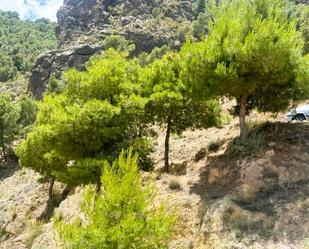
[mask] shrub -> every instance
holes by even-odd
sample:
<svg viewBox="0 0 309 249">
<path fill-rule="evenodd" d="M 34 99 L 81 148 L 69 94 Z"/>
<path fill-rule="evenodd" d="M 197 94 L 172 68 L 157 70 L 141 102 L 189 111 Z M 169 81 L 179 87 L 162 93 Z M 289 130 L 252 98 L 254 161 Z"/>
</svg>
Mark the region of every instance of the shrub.
<svg viewBox="0 0 309 249">
<path fill-rule="evenodd" d="M 174 216 L 168 214 L 166 210 L 163 206 L 155 207 L 154 202 L 155 192 L 153 187 L 148 183 L 143 187 L 141 173 L 138 168 L 137 163 L 138 159 L 137 155 L 132 156 L 132 149 L 127 154 L 122 152 L 117 160 L 111 165 L 105 161 L 101 179 L 102 187 L 99 193 L 92 187 L 86 192 L 84 201 L 82 205 L 82 209 L 87 219 L 87 223 L 82 225 L 81 221 L 77 220 L 72 224 L 66 224 L 59 220 L 55 224 L 64 243 L 65 248 L 84 249 L 90 248 L 103 249 L 124 249 L 128 248 L 143 249 L 167 248 L 168 241 L 172 234 L 172 230 L 174 222 Z"/>
<path fill-rule="evenodd" d="M 150 155 L 153 151 L 154 153 L 154 147 L 153 142 L 152 140 L 146 137 L 139 137 L 125 142 L 122 146 L 124 148 L 132 147 L 133 151 L 137 153 L 138 153 L 139 157 L 138 164 L 140 169 L 145 170 L 143 171 L 148 171 L 152 170 L 154 165 L 152 160 L 151 160 Z"/>
<path fill-rule="evenodd" d="M 244 157 L 256 154 L 262 151 L 266 145 L 266 138 L 264 126 L 263 126 L 256 128 L 250 132 L 246 140 L 242 141 L 240 138 L 236 138 L 230 145 L 227 151 L 227 155 L 230 157 L 238 156 L 240 157 Z"/>
<path fill-rule="evenodd" d="M 20 114 L 20 108 L 18 105 L 14 104 L 12 99 L 9 95 L 5 94 L 0 94 L 0 145 L 2 149 L 4 154 L 6 153 L 6 146 L 10 144 L 18 133 L 19 131 L 19 126 L 17 121 L 18 121 Z"/>
<path fill-rule="evenodd" d="M 172 190 L 181 190 L 182 188 L 180 183 L 178 179 L 174 178 L 172 178 L 169 183 L 169 188 Z"/>
<path fill-rule="evenodd" d="M 127 52 L 129 53 L 134 52 L 135 48 L 135 45 L 130 43 L 130 41 L 126 40 L 125 37 L 118 35 L 112 35 L 105 38 L 102 43 L 102 48 L 105 50 L 112 48 L 118 51 Z"/>
<path fill-rule="evenodd" d="M 223 139 L 218 139 L 218 140 L 210 142 L 208 145 L 208 151 L 211 152 L 217 152 L 220 148 L 225 142 L 225 140 Z"/>
<path fill-rule="evenodd" d="M 65 89 L 65 85 L 62 81 L 58 80 L 57 79 L 53 73 L 49 79 L 48 84 L 48 85 L 47 89 L 49 93 L 62 93 Z"/>
<path fill-rule="evenodd" d="M 18 135 L 22 136 L 30 132 L 36 119 L 36 116 L 38 112 L 38 106 L 36 102 L 36 101 L 29 97 L 25 96 L 18 101 L 18 105 L 20 106 L 20 116 L 18 122 L 20 126 L 20 134 Z"/>
</svg>

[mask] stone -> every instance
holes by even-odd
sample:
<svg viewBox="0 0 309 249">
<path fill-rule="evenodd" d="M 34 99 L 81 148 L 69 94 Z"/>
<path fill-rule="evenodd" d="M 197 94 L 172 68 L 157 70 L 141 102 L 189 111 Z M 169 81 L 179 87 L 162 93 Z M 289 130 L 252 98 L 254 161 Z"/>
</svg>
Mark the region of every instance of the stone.
<svg viewBox="0 0 309 249">
<path fill-rule="evenodd" d="M 61 78 L 63 72 L 69 68 L 76 68 L 79 70 L 85 70 L 85 64 L 89 59 L 93 55 L 100 52 L 102 46 L 94 45 L 85 44 L 70 48 L 70 50 L 54 50 L 40 56 L 33 67 L 29 81 L 29 88 L 33 96 L 37 99 L 41 99 L 47 87 L 48 81 L 53 73 L 57 79 Z"/>
<path fill-rule="evenodd" d="M 160 24 L 156 23 L 152 14 L 155 8 L 162 8 L 166 10 L 165 16 L 179 23 L 191 21 L 194 17 L 192 4 L 196 0 L 176 1 L 159 1 L 151 0 L 147 1 L 139 0 L 85 0 L 81 1 L 73 0 L 64 0 L 63 6 L 59 10 L 57 14 L 57 21 L 56 34 L 58 41 L 58 48 L 52 51 L 49 51 L 39 57 L 32 70 L 29 82 L 29 88 L 33 96 L 37 99 L 41 99 L 48 83 L 50 76 L 55 75 L 59 80 L 63 72 L 69 68 L 73 67 L 79 70 L 85 70 L 85 64 L 89 59 L 93 55 L 100 52 L 101 48 L 98 44 L 109 35 L 120 35 L 124 37 L 135 45 L 135 55 L 144 52 L 150 52 L 153 48 L 168 45 L 175 49 L 179 49 L 183 41 L 179 41 L 177 37 L 178 31 L 174 24 L 169 27 L 168 23 Z"/>
</svg>

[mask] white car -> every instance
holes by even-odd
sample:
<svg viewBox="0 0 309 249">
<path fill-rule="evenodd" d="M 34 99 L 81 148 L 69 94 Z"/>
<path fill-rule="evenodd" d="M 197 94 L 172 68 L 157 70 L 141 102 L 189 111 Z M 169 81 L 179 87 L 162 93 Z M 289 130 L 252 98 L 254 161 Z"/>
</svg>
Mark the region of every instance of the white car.
<svg viewBox="0 0 309 249">
<path fill-rule="evenodd" d="M 293 110 L 287 114 L 288 120 L 289 121 L 294 121 L 292 120 L 298 121 L 302 121 L 309 120 L 309 104 L 305 104 L 305 105 L 300 106 Z"/>
</svg>

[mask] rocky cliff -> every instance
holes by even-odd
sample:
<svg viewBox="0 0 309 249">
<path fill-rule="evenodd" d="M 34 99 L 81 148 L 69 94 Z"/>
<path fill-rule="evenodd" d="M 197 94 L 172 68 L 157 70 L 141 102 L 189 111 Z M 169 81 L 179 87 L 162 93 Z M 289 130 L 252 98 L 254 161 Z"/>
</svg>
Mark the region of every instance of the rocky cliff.
<svg viewBox="0 0 309 249">
<path fill-rule="evenodd" d="M 98 43 L 110 35 L 121 35 L 136 45 L 135 53 L 139 53 L 142 51 L 150 52 L 154 47 L 160 47 L 166 44 L 172 47 L 178 47 L 185 39 L 179 30 L 189 25 L 189 22 L 194 18 L 192 5 L 196 0 L 82 0 L 64 0 L 64 4 L 57 13 L 58 25 L 56 29 L 56 33 L 58 40 L 58 49 L 51 51 L 40 56 L 33 68 L 29 83 L 29 87 L 33 94 L 37 98 L 41 98 L 49 78 L 52 73 L 59 79 L 63 71 L 70 67 L 83 68 L 86 61 L 94 54 L 102 50 Z"/>
</svg>

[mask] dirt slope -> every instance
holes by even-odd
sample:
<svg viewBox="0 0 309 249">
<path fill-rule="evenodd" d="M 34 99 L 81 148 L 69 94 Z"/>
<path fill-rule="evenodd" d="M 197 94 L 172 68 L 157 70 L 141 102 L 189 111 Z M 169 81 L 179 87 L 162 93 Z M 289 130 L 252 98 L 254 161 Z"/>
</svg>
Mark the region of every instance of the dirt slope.
<svg viewBox="0 0 309 249">
<path fill-rule="evenodd" d="M 275 248 L 308 248 L 309 239 L 309 123 L 270 123 L 257 128 L 257 135 L 245 149 L 237 144 L 238 127 L 235 120 L 221 129 L 209 129 L 205 131 L 188 131 L 179 137 L 173 137 L 171 143 L 171 159 L 172 167 L 171 174 L 162 173 L 164 132 L 159 132 L 156 144 L 156 149 L 152 156 L 155 163 L 155 172 L 150 175 L 157 180 L 158 200 L 165 201 L 172 209 L 176 209 L 179 217 L 176 227 L 176 232 L 169 248 L 187 249 L 254 248 L 270 249 Z M 44 209 L 47 193 L 43 186 L 35 180 L 38 176 L 30 171 L 20 171 L 13 169 L 8 173 L 8 169 L 1 167 L 0 175 L 0 248 L 12 248 L 53 249 L 60 248 L 60 244 L 51 222 L 41 225 L 33 222 Z M 54 213 L 61 213 L 67 222 L 76 216 L 80 216 L 79 205 L 81 201 L 83 189 L 78 188 L 68 196 Z M 17 207 L 11 210 L 10 206 Z"/>
</svg>

